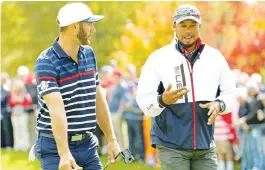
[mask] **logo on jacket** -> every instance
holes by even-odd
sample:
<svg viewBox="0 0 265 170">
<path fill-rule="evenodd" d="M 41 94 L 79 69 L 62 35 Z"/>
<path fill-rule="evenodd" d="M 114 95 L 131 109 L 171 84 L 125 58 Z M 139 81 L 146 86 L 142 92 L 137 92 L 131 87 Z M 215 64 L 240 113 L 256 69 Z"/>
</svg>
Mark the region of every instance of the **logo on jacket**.
<svg viewBox="0 0 265 170">
<path fill-rule="evenodd" d="M 182 78 L 180 67 L 181 66 L 176 66 L 175 68 L 174 66 L 175 73 L 176 85 L 177 90 L 178 89 L 183 87 Z"/>
<path fill-rule="evenodd" d="M 153 104 L 152 104 L 148 106 L 147 109 L 148 110 L 150 110 L 153 106 Z"/>
<path fill-rule="evenodd" d="M 93 68 L 86 68 L 85 71 L 90 72 L 88 71 L 93 71 L 95 69 Z"/>
<path fill-rule="evenodd" d="M 48 81 L 42 81 L 40 84 L 40 88 L 41 90 L 45 90 L 48 89 L 49 85 L 48 86 Z"/>
</svg>

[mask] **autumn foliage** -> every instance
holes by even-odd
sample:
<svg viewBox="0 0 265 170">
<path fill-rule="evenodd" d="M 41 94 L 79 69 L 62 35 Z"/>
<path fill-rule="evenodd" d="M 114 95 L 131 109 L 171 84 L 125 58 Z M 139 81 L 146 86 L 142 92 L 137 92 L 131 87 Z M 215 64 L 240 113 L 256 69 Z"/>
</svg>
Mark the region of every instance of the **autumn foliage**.
<svg viewBox="0 0 265 170">
<path fill-rule="evenodd" d="M 202 16 L 201 39 L 206 43 L 220 50 L 224 55 L 232 68 L 238 68 L 250 74 L 254 72 L 258 72 L 263 73 L 265 66 L 265 2 L 257 2 L 253 4 L 249 4 L 245 2 L 86 2 L 91 8 L 94 13 L 105 15 L 104 21 L 95 24 L 97 32 L 92 40 L 92 44 L 97 56 L 99 66 L 106 64 L 111 59 L 116 59 L 121 67 L 129 63 L 134 63 L 140 69 L 149 55 L 155 50 L 171 42 L 173 38 L 172 21 L 174 11 L 178 5 L 189 3 L 195 5 L 200 9 Z M 1 63 L 2 67 L 2 71 L 7 71 L 14 75 L 18 66 L 22 64 L 29 66 L 33 71 L 33 66 L 36 59 L 40 52 L 51 45 L 58 34 L 58 28 L 55 21 L 58 10 L 66 2 L 2 2 L 2 48 L 1 53 L 2 59 Z M 12 15 L 9 14 L 12 10 Z"/>
</svg>

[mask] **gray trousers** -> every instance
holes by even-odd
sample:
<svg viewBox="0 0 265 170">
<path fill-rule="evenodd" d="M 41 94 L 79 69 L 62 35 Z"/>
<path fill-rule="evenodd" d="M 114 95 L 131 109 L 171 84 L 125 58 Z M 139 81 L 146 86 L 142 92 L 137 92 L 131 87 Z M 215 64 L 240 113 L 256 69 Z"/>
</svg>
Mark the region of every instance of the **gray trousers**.
<svg viewBox="0 0 265 170">
<path fill-rule="evenodd" d="M 217 157 L 214 148 L 213 149 L 205 150 L 186 150 L 182 149 L 178 150 L 179 149 L 173 149 L 162 146 L 157 146 L 157 152 L 160 165 L 162 170 L 217 170 Z"/>
</svg>

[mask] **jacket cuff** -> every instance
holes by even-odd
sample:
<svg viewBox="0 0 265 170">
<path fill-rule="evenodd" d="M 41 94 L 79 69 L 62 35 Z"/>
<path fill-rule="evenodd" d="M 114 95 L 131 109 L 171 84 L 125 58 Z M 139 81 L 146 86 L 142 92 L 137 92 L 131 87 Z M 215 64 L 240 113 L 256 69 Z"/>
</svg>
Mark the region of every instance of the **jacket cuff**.
<svg viewBox="0 0 265 170">
<path fill-rule="evenodd" d="M 157 96 L 159 107 L 162 108 L 169 106 L 165 104 L 162 99 L 162 95 L 158 95 L 158 98 Z"/>
</svg>

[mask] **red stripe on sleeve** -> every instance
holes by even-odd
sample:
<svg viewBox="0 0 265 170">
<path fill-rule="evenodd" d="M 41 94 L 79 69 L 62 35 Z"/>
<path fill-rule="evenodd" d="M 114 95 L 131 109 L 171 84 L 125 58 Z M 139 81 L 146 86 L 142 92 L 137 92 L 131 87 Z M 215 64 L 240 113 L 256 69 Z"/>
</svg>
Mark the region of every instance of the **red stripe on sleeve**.
<svg viewBox="0 0 265 170">
<path fill-rule="evenodd" d="M 51 76 L 40 76 L 42 77 L 38 77 L 37 80 L 55 80 L 57 79 Z"/>
<path fill-rule="evenodd" d="M 68 77 L 66 77 L 57 81 L 60 83 L 62 83 L 62 82 L 76 78 L 80 76 L 91 74 L 95 73 L 95 71 L 93 70 L 91 71 L 79 73 L 76 74 Z"/>
</svg>

